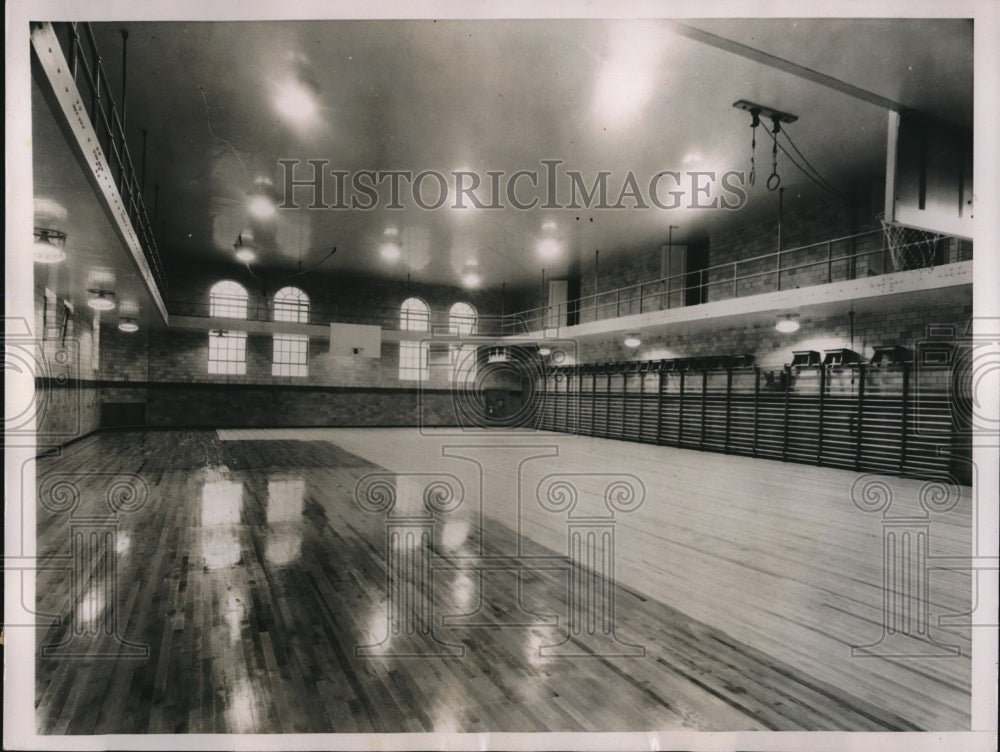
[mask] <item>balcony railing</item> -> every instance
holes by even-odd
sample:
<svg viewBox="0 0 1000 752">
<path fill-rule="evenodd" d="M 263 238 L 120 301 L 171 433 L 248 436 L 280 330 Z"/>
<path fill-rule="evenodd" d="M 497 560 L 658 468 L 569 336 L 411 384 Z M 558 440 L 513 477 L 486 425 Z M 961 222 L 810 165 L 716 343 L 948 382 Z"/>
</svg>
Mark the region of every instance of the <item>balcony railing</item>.
<svg viewBox="0 0 1000 752">
<path fill-rule="evenodd" d="M 894 264 L 882 230 L 875 230 L 775 252 L 587 295 L 556 305 L 538 307 L 503 317 L 504 332 L 510 334 L 602 320 L 772 292 L 869 277 L 917 268 L 913 266 L 898 267 Z M 972 259 L 972 242 L 964 239 L 944 236 L 931 248 L 930 265 L 939 265 Z"/>
<path fill-rule="evenodd" d="M 113 98 L 91 25 L 86 22 L 53 23 L 68 62 L 70 71 L 78 87 L 88 115 L 113 176 L 124 207 L 128 215 L 154 279 L 163 295 L 167 290 L 166 277 L 159 255 L 153 227 L 149 219 L 142 195 L 143 187 L 137 177 L 133 161 L 126 142 L 121 111 Z"/>
</svg>

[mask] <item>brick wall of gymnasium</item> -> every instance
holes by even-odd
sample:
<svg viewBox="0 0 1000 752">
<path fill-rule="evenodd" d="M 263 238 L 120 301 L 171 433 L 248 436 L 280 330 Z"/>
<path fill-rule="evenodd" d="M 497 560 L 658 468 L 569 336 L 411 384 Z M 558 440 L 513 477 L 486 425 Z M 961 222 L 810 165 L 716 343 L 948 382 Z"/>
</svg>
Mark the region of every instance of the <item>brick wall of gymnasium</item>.
<svg viewBox="0 0 1000 752">
<path fill-rule="evenodd" d="M 653 360 L 724 355 L 753 354 L 755 364 L 768 369 L 779 369 L 791 362 L 794 351 L 813 350 L 820 352 L 843 348 L 852 349 L 868 361 L 872 358 L 876 346 L 900 345 L 911 350 L 928 335 L 928 327 L 950 327 L 958 334 L 965 332 L 972 317 L 972 303 L 958 305 L 937 299 L 943 296 L 940 290 L 927 291 L 921 306 L 894 306 L 889 302 L 876 314 L 858 314 L 853 317 L 853 342 L 851 317 L 845 314 L 829 317 L 801 317 L 799 330 L 791 334 L 780 334 L 771 322 L 748 325 L 723 326 L 694 333 L 679 332 L 644 335 L 641 347 L 632 349 L 625 346 L 620 335 L 583 339 L 578 343 L 580 363 L 599 363 L 632 360 Z"/>
<path fill-rule="evenodd" d="M 425 381 L 400 379 L 400 348 L 395 331 L 383 332 L 380 358 L 331 355 L 327 332 L 309 338 L 306 376 L 280 376 L 272 375 L 273 335 L 247 329 L 245 374 L 209 374 L 209 330 L 176 323 L 185 320 L 209 321 L 209 288 L 220 280 L 235 280 L 247 289 L 251 321 L 270 321 L 271 296 L 286 284 L 301 288 L 310 298 L 310 325 L 323 328 L 333 321 L 382 325 L 387 330 L 397 329 L 400 304 L 409 297 L 419 298 L 429 307 L 433 326 L 446 322 L 449 308 L 458 301 L 472 304 L 486 328 L 501 306 L 499 294 L 440 285 L 356 278 L 346 275 L 313 273 L 293 278 L 261 278 L 236 265 L 213 269 L 200 268 L 192 281 L 175 271 L 168 304 L 173 325 L 166 329 L 142 329 L 133 335 L 118 331 L 111 320 L 101 327 L 101 356 L 93 377 L 99 385 L 98 409 L 103 409 L 105 425 L 192 426 L 382 426 L 449 425 L 456 421 L 448 369 L 431 368 Z"/>
</svg>

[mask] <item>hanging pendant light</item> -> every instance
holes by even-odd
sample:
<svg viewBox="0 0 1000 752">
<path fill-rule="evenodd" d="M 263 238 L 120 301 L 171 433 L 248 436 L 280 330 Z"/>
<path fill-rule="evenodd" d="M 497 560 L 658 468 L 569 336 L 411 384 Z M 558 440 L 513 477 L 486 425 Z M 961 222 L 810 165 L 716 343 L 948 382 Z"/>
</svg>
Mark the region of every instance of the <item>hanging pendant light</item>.
<svg viewBox="0 0 1000 752">
<path fill-rule="evenodd" d="M 800 328 L 799 322 L 791 315 L 786 315 L 779 318 L 775 325 L 776 330 L 782 333 L 792 333 L 796 331 Z"/>
<path fill-rule="evenodd" d="M 67 234 L 56 230 L 35 227 L 34 232 L 33 257 L 35 262 L 46 264 L 54 264 L 63 261 L 66 255 L 64 249 Z"/>
<path fill-rule="evenodd" d="M 478 262 L 470 259 L 465 265 L 462 272 L 462 281 L 464 286 L 470 289 L 474 289 L 480 286 L 482 279 L 478 266 Z"/>
<path fill-rule="evenodd" d="M 89 307 L 95 310 L 102 311 L 113 310 L 116 306 L 114 292 L 105 290 L 88 290 L 89 296 L 87 303 Z"/>
</svg>

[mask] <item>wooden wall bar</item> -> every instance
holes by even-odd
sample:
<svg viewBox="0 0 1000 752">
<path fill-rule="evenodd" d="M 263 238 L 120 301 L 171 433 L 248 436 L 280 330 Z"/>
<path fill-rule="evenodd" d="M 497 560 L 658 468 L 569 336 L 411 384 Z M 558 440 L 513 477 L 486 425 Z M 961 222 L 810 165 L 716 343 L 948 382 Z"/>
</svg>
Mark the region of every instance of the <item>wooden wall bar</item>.
<svg viewBox="0 0 1000 752">
<path fill-rule="evenodd" d="M 912 363 L 789 366 L 769 374 L 757 367 L 679 368 L 669 360 L 551 367 L 535 390 L 537 429 L 743 455 L 849 469 L 928 478 L 951 476 L 965 483 L 963 468 L 953 463 L 953 425 L 949 383 L 952 377 L 949 366 L 925 366 L 915 369 Z"/>
</svg>

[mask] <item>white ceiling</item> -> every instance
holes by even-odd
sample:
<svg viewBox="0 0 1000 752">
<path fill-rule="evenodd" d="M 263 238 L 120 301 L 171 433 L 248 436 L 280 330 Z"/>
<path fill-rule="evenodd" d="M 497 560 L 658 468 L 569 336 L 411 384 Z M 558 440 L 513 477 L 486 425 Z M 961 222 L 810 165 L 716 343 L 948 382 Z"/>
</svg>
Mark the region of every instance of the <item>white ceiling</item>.
<svg viewBox="0 0 1000 752">
<path fill-rule="evenodd" d="M 773 211 L 775 197 L 762 185 L 770 170 L 770 138 L 758 131 L 758 181 L 742 211 L 631 209 L 387 210 L 388 187 L 380 186 L 380 207 L 367 211 L 320 209 L 280 210 L 274 220 L 252 221 L 246 198 L 256 176 L 281 183 L 280 159 L 324 159 L 340 170 L 472 170 L 487 180 L 487 170 L 534 170 L 544 177 L 543 159 L 562 160 L 561 170 L 579 170 L 589 184 L 600 170 L 609 170 L 612 204 L 630 169 L 643 187 L 659 170 L 746 170 L 749 157 L 749 115 L 731 107 L 736 100 L 748 99 L 796 114 L 800 120 L 786 128 L 811 163 L 840 190 L 883 174 L 885 157 L 886 109 L 782 69 L 781 60 L 962 125 L 972 124 L 972 22 L 931 20 L 744 20 L 684 21 L 687 25 L 778 58 L 773 66 L 676 33 L 670 21 L 427 21 L 173 22 L 95 24 L 113 92 L 120 92 L 120 29 L 128 29 L 126 122 L 135 163 L 142 165 L 142 127 L 148 130 L 146 201 L 162 230 L 162 251 L 169 269 L 192 269 L 191 262 L 232 260 L 234 243 L 242 231 L 252 229 L 260 265 L 307 269 L 338 248 L 321 268 L 457 283 L 468 259 L 478 261 L 486 287 L 535 284 L 544 265 L 550 277 L 564 272 L 574 258 L 589 258 L 600 247 L 602 264 L 629 250 L 658 247 L 674 224 L 676 242 L 706 235 L 708 227 Z M 274 88 L 294 74 L 315 82 L 320 107 L 309 126 L 291 122 L 274 108 Z M 790 208 L 818 194 L 812 184 L 780 155 L 779 170 Z M 391 266 L 377 252 L 387 226 L 400 231 L 402 259 Z M 548 233 L 558 237 L 563 249 L 557 260 L 541 261 L 535 246 Z M 39 184 L 36 166 L 36 191 L 60 192 L 57 179 Z M 52 133 L 36 123 L 36 146 Z M 545 196 L 523 181 L 520 194 Z M 568 204 L 565 182 L 558 201 Z M 326 201 L 333 202 L 331 177 Z"/>
</svg>

